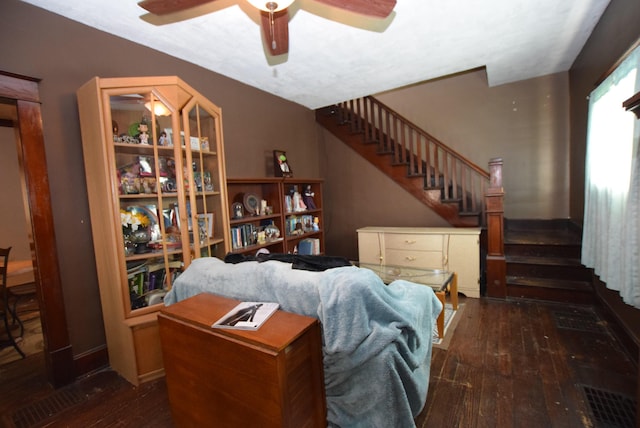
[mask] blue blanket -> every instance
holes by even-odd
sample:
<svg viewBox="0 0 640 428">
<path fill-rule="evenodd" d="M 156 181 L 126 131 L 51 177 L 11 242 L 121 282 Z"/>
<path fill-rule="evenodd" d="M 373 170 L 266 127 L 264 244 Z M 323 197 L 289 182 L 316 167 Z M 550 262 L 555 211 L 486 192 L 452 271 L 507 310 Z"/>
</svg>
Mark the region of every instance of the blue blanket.
<svg viewBox="0 0 640 428">
<path fill-rule="evenodd" d="M 405 281 L 396 281 L 386 286 L 373 271 L 351 266 L 316 272 L 291 269 L 291 264 L 275 261 L 227 264 L 217 258 L 198 258 L 178 278 L 165 298 L 166 305 L 206 292 L 246 301 L 277 301 L 283 310 L 317 318 L 321 321 L 323 338 L 323 355 L 328 425 L 332 427 L 413 427 L 415 416 L 421 411 L 426 399 L 429 380 L 433 327 L 442 307 L 431 288 Z"/>
</svg>

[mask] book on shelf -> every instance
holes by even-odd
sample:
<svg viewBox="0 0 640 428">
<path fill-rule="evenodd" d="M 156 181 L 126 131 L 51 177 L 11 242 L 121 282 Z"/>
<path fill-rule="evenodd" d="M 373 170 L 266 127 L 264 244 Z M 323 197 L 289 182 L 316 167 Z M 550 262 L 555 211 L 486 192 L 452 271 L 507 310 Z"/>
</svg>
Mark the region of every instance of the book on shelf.
<svg viewBox="0 0 640 428">
<path fill-rule="evenodd" d="M 320 240 L 317 238 L 307 238 L 301 240 L 298 245 L 298 254 L 303 255 L 320 255 Z"/>
<path fill-rule="evenodd" d="M 278 310 L 280 304 L 273 302 L 241 302 L 212 325 L 213 328 L 251 330 L 258 330 L 262 324 Z"/>
</svg>

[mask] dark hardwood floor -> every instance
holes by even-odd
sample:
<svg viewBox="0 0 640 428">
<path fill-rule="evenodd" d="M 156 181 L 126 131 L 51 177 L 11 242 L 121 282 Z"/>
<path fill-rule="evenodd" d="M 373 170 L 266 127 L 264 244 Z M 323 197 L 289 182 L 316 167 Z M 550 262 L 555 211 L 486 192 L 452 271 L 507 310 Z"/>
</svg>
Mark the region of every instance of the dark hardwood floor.
<svg viewBox="0 0 640 428">
<path fill-rule="evenodd" d="M 635 426 L 633 415 L 636 390 L 637 369 L 630 358 L 625 354 L 598 313 L 590 307 L 528 301 L 504 301 L 488 299 L 464 299 L 465 308 L 447 350 L 434 349 L 428 398 L 423 411 L 416 420 L 418 427 L 616 427 Z M 165 383 L 162 379 L 134 387 L 109 370 L 94 374 L 56 391 L 45 383 L 43 375 L 43 359 L 37 355 L 0 367 L 0 419 L 4 427 L 172 427 Z M 595 412 L 589 407 L 590 396 L 593 402 L 599 401 L 600 408 Z"/>
</svg>

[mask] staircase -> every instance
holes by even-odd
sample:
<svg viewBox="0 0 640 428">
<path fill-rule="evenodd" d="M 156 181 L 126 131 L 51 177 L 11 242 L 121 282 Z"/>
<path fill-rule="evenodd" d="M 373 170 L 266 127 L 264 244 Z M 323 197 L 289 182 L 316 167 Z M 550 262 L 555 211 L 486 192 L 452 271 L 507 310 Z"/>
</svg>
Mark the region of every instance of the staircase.
<svg viewBox="0 0 640 428">
<path fill-rule="evenodd" d="M 581 230 L 568 220 L 505 220 L 505 234 L 504 249 L 506 261 L 506 297 L 519 298 L 528 298 L 569 303 L 586 304 L 593 304 L 593 290 L 591 284 L 591 271 L 580 263 L 581 243 Z"/>
<path fill-rule="evenodd" d="M 316 111 L 316 121 L 353 149 L 410 193 L 454 226 L 459 227 L 483 226 L 484 218 L 484 197 L 489 181 L 489 173 L 480 168 L 392 110 L 373 97 L 365 97 L 321 109 Z"/>
<path fill-rule="evenodd" d="M 364 97 L 316 110 L 316 121 L 455 227 L 480 227 L 484 229 L 482 244 L 486 259 L 481 261 L 486 270 L 481 276 L 486 279 L 486 296 L 502 298 L 529 298 L 562 302 L 587 304 L 592 302 L 591 272 L 580 264 L 581 231 L 567 220 L 505 220 L 503 216 L 502 159 L 494 159 L 489 164 L 490 172 L 486 172 L 374 98 Z"/>
</svg>

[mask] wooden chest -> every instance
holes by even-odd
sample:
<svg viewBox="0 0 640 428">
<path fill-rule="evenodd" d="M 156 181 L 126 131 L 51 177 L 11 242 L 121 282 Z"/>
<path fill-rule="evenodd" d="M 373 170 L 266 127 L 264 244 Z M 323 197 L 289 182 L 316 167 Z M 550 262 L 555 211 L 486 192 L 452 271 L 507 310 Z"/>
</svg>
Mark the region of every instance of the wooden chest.
<svg viewBox="0 0 640 428">
<path fill-rule="evenodd" d="M 326 406 L 323 373 L 320 326 L 318 320 L 278 310 L 257 331 L 214 329 L 210 326 L 236 305 L 238 301 L 210 294 L 201 294 L 162 309 L 158 318 L 167 385 L 173 420 L 176 427 L 198 427 L 205 426 L 228 427 L 326 427 Z"/>
</svg>

